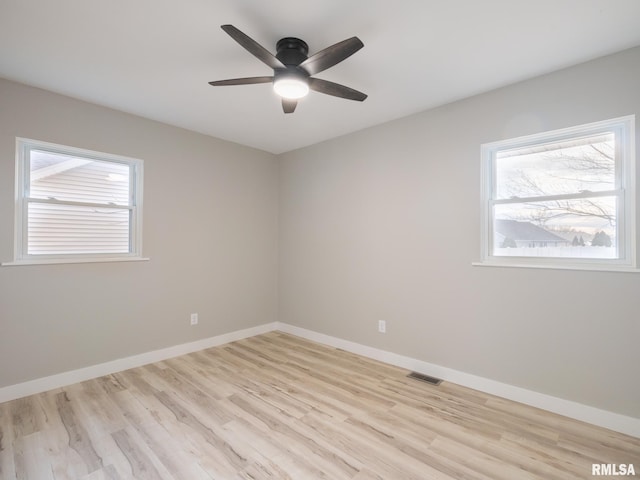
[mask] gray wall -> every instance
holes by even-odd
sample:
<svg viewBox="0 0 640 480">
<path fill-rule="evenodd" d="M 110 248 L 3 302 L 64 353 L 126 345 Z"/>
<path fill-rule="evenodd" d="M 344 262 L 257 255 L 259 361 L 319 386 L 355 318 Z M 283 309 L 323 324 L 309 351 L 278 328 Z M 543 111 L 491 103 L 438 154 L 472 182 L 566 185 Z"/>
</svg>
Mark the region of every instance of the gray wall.
<svg viewBox="0 0 640 480">
<path fill-rule="evenodd" d="M 12 261 L 13 252 L 15 137 L 18 136 L 144 159 L 144 205 L 143 254 L 152 260 L 141 262 L 0 267 L 0 387 L 258 325 L 277 320 L 278 164 L 273 155 L 0 79 L 0 262 Z M 199 326 L 189 327 L 189 317 L 192 312 L 199 313 Z"/>
<path fill-rule="evenodd" d="M 484 377 L 634 417 L 640 417 L 640 385 L 637 378 L 640 361 L 640 274 L 480 267 L 470 265 L 479 259 L 480 144 L 487 142 L 631 114 L 640 112 L 640 47 L 610 56 L 281 156 L 280 217 L 280 319 L 284 322 Z M 387 334 L 377 334 L 377 320 L 387 320 Z"/>
<path fill-rule="evenodd" d="M 636 371 L 640 361 L 640 274 L 472 267 L 479 256 L 479 155 L 481 143 L 640 112 L 640 49 L 634 49 L 294 152 L 279 157 L 0 79 L 0 261 L 12 260 L 15 136 L 20 136 L 144 159 L 145 165 L 144 250 L 150 262 L 0 267 L 0 387 L 277 320 L 480 376 L 640 418 L 640 388 Z M 389 322 L 386 336 L 375 331 L 380 318 Z M 200 326 L 189 327 L 189 313 L 200 313 Z"/>
</svg>

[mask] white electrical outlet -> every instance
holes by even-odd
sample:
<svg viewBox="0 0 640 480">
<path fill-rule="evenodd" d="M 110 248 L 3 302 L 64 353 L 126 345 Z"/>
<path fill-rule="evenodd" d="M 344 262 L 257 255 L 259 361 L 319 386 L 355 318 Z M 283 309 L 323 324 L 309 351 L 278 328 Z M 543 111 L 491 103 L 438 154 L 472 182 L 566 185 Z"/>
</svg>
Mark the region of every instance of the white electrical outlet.
<svg viewBox="0 0 640 480">
<path fill-rule="evenodd" d="M 190 323 L 192 326 L 198 324 L 198 314 L 196 313 L 192 313 L 190 317 Z"/>
<path fill-rule="evenodd" d="M 378 332 L 381 333 L 386 333 L 386 321 L 382 320 L 379 320 L 378 323 Z"/>
</svg>

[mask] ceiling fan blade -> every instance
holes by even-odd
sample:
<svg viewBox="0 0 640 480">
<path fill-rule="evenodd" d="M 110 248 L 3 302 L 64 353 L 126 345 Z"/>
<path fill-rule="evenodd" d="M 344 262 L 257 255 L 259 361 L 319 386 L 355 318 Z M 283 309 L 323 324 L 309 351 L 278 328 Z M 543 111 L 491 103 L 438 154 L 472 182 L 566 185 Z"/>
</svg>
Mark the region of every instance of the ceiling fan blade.
<svg viewBox="0 0 640 480">
<path fill-rule="evenodd" d="M 350 38 L 326 48 L 308 58 L 299 65 L 307 71 L 310 75 L 314 75 L 331 67 L 344 60 L 361 49 L 364 45 L 356 36 Z"/>
<path fill-rule="evenodd" d="M 309 88 L 320 93 L 357 101 L 363 101 L 367 98 L 366 94 L 340 84 L 316 78 L 309 78 Z"/>
<path fill-rule="evenodd" d="M 285 114 L 292 113 L 294 112 L 297 105 L 297 100 L 293 99 L 290 99 L 282 98 L 282 104 L 283 110 Z"/>
<path fill-rule="evenodd" d="M 221 28 L 237 42 L 254 56 L 273 69 L 282 68 L 286 68 L 285 65 L 272 54 L 254 40 L 232 25 L 222 25 Z"/>
<path fill-rule="evenodd" d="M 254 84 L 269 83 L 273 81 L 274 77 L 272 76 L 262 76 L 258 77 L 250 77 L 231 79 L 216 81 L 207 82 L 213 86 L 243 85 Z"/>
</svg>

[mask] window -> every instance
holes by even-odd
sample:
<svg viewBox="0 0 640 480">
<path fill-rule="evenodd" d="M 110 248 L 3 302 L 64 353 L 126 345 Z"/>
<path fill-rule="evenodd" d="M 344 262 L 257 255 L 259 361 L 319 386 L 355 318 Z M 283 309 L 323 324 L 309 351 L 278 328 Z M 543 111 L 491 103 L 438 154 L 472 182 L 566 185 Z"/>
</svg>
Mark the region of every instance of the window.
<svg viewBox="0 0 640 480">
<path fill-rule="evenodd" d="M 635 269 L 635 176 L 634 115 L 621 118 L 482 145 L 482 264 L 563 268 L 622 270 Z"/>
<path fill-rule="evenodd" d="M 143 164 L 140 160 L 25 139 L 17 139 L 16 230 L 15 263 L 46 263 L 124 260 L 141 259 L 142 194 L 142 182 Z"/>
</svg>

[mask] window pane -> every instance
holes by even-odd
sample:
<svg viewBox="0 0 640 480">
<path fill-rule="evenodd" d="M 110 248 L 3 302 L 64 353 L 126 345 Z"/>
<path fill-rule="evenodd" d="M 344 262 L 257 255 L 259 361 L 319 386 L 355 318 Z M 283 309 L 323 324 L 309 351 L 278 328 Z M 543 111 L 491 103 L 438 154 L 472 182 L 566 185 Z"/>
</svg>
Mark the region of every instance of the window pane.
<svg viewBox="0 0 640 480">
<path fill-rule="evenodd" d="M 606 259 L 618 258 L 616 231 L 616 196 L 579 199 L 495 205 L 494 212 L 493 256 L 516 256 Z"/>
<path fill-rule="evenodd" d="M 78 202 L 123 205 L 129 205 L 130 201 L 129 181 L 130 167 L 125 164 L 108 162 L 38 150 L 30 150 L 30 198 L 53 199 Z"/>
<path fill-rule="evenodd" d="M 548 144 L 497 151 L 495 163 L 496 173 L 496 199 L 520 198 L 578 193 L 587 191 L 592 192 L 615 190 L 615 134 L 609 133 Z"/>
<path fill-rule="evenodd" d="M 102 253 L 129 253 L 130 212 L 128 209 L 99 208 L 90 207 L 50 204 L 41 204 L 34 202 L 30 202 L 28 208 L 28 254 L 38 255 L 47 254 L 79 254 Z"/>
</svg>

